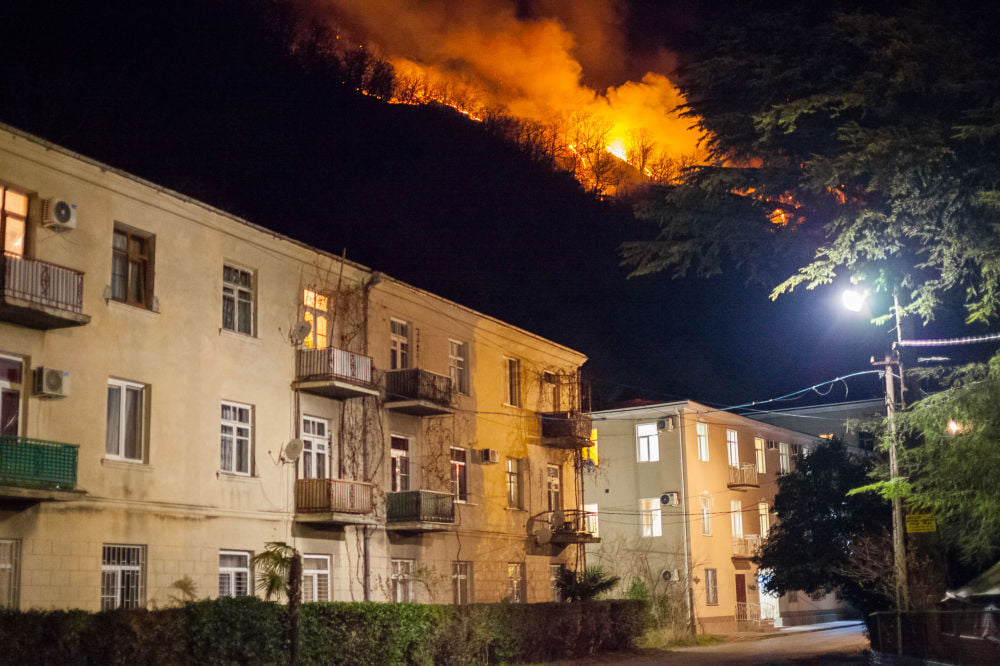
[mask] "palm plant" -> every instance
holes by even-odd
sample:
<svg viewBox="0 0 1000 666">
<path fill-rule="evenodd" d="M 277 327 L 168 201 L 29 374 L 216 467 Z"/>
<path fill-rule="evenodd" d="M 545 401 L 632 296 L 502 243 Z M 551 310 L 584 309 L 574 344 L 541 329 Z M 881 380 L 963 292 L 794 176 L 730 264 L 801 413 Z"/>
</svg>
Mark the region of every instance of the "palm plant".
<svg viewBox="0 0 1000 666">
<path fill-rule="evenodd" d="M 567 602 L 592 600 L 601 594 L 613 588 L 621 579 L 617 576 L 610 576 L 600 567 L 586 567 L 583 572 L 577 572 L 566 568 L 562 568 L 556 578 L 555 585 L 562 600 Z"/>
<path fill-rule="evenodd" d="M 300 554 L 294 547 L 282 542 L 268 542 L 264 550 L 254 556 L 252 562 L 256 578 L 256 589 L 264 594 L 266 600 L 272 600 L 283 594 L 288 598 L 288 634 L 290 648 L 289 663 L 293 665 L 297 662 L 299 611 L 301 603 L 302 560 Z"/>
</svg>

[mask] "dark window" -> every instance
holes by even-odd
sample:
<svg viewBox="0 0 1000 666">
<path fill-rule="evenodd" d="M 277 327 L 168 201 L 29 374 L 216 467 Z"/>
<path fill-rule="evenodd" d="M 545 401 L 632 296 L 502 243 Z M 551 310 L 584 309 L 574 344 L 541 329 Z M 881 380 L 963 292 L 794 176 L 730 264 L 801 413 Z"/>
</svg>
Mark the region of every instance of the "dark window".
<svg viewBox="0 0 1000 666">
<path fill-rule="evenodd" d="M 118 226 L 117 226 L 114 231 L 111 288 L 112 299 L 139 307 L 151 308 L 152 281 L 153 275 L 152 265 L 153 236 Z"/>
</svg>

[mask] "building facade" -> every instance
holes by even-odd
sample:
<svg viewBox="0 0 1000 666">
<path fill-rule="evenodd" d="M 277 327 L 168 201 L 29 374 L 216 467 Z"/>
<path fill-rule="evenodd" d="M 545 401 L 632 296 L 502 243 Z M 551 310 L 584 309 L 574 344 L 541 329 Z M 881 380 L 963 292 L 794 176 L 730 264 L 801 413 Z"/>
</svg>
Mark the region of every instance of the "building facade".
<svg viewBox="0 0 1000 666">
<path fill-rule="evenodd" d="M 793 470 L 797 455 L 806 455 L 819 439 L 686 400 L 595 412 L 593 416 L 598 439 L 599 461 L 585 476 L 585 507 L 598 515 L 596 527 L 602 542 L 588 547 L 588 561 L 619 575 L 630 585 L 637 581 L 651 593 L 672 600 L 675 613 L 682 614 L 701 632 L 723 632 L 769 624 L 797 624 L 838 617 L 842 606 L 833 597 L 816 600 L 804 594 L 778 599 L 761 592 L 753 558 L 773 523 L 772 507 L 779 475 Z"/>
<path fill-rule="evenodd" d="M 178 598 L 254 594 L 251 559 L 271 542 L 289 542 L 304 556 L 304 599 L 453 602 L 550 600 L 553 567 L 575 565 L 590 537 L 579 515 L 579 462 L 590 420 L 580 415 L 579 369 L 586 357 L 576 351 L 5 126 L 0 129 L 0 237 L 4 241 L 0 301 L 0 605 L 18 608 L 108 608 L 162 605 Z M 543 527 L 560 536 L 539 540 Z"/>
</svg>

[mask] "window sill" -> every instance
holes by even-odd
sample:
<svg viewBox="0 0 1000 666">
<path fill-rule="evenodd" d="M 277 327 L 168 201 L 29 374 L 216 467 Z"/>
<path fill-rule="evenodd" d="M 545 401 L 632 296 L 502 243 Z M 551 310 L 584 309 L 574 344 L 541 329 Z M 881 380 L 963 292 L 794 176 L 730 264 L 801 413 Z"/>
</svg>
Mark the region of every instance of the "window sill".
<svg viewBox="0 0 1000 666">
<path fill-rule="evenodd" d="M 223 471 L 220 470 L 215 473 L 219 480 L 235 482 L 254 482 L 260 479 L 255 475 L 245 475 L 237 473 Z"/>
<path fill-rule="evenodd" d="M 508 507 L 510 506 L 506 507 L 505 508 L 506 511 L 511 511 L 526 512 L 527 510 L 523 508 L 517 507 Z"/>
<path fill-rule="evenodd" d="M 101 457 L 101 466 L 118 469 L 147 472 L 153 472 L 154 468 L 142 461 L 134 461 L 104 457 Z"/>
<path fill-rule="evenodd" d="M 219 329 L 219 335 L 250 343 L 256 344 L 260 344 L 260 338 L 255 335 L 246 334 L 220 327 Z"/>
<path fill-rule="evenodd" d="M 152 316 L 159 315 L 159 310 L 131 304 L 113 299 L 106 299 L 107 307 L 129 312 L 142 313 Z"/>
</svg>

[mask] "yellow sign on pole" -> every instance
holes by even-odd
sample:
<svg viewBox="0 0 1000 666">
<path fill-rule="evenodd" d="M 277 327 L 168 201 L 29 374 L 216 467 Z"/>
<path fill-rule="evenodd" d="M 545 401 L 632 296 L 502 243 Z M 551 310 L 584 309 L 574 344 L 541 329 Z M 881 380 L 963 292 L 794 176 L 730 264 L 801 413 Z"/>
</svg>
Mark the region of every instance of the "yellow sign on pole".
<svg viewBox="0 0 1000 666">
<path fill-rule="evenodd" d="M 936 522 L 934 514 L 907 514 L 905 518 L 906 533 L 925 533 L 936 532 Z"/>
</svg>

